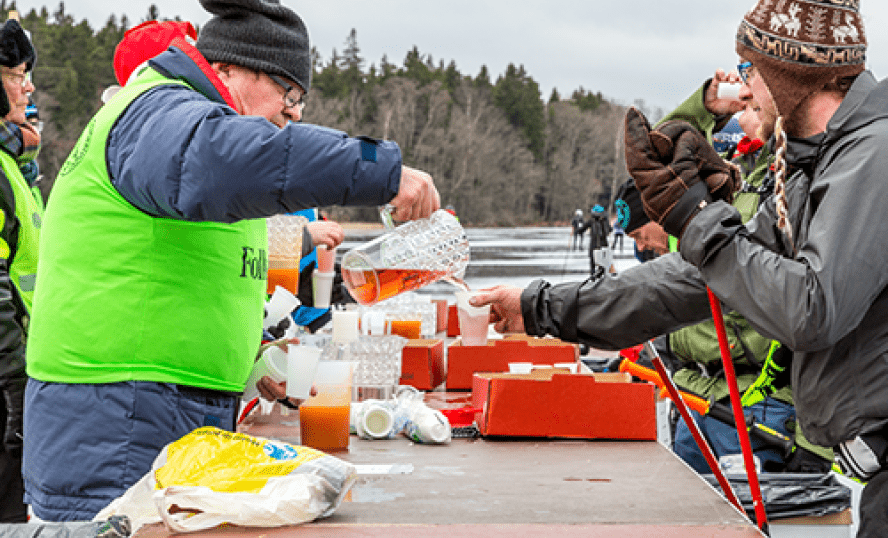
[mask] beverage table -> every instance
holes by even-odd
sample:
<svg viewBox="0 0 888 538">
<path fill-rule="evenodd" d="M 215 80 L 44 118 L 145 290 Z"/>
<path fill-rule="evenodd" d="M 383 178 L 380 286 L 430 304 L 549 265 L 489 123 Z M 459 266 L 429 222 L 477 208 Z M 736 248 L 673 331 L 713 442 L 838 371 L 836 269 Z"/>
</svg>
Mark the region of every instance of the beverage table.
<svg viewBox="0 0 888 538">
<path fill-rule="evenodd" d="M 195 536 L 269 538 L 290 536 L 335 538 L 342 537 L 473 537 L 496 538 L 533 537 L 586 538 L 625 537 L 692 538 L 697 537 L 750 538 L 763 536 L 754 525 L 666 448 L 655 442 L 522 439 L 454 439 L 448 446 L 418 445 L 401 436 L 393 440 L 366 441 L 351 435 L 349 450 L 334 455 L 359 466 L 374 465 L 385 474 L 361 474 L 346 500 L 331 517 L 299 526 L 272 528 L 227 527 L 191 534 Z M 271 415 L 249 417 L 239 432 L 299 444 L 298 412 L 281 415 L 277 405 Z M 160 523 L 139 530 L 138 538 L 165 538 L 171 535 Z"/>
</svg>

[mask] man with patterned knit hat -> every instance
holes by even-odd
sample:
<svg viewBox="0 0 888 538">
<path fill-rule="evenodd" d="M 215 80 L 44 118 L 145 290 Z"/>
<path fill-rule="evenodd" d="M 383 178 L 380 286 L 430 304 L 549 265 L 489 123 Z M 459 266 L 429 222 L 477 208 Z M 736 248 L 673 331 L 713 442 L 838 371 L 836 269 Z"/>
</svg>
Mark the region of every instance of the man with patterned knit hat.
<svg viewBox="0 0 888 538">
<path fill-rule="evenodd" d="M 58 175 L 47 210 L 41 238 L 46 265 L 40 269 L 30 328 L 25 401 L 24 471 L 26 499 L 39 519 L 51 521 L 88 520 L 142 477 L 163 446 L 196 428 L 211 425 L 233 431 L 240 398 L 260 345 L 267 273 L 267 234 L 265 217 L 315 206 L 393 204 L 398 221 L 426 217 L 440 206 L 437 190 L 428 174 L 403 166 L 398 145 L 299 123 L 311 77 L 310 44 L 303 19 L 276 0 L 200 0 L 214 16 L 203 27 L 194 46 L 182 36 L 174 37 L 169 48 L 139 69 L 90 121 Z M 285 397 L 284 386 L 257 384 L 267 399 Z"/>
<path fill-rule="evenodd" d="M 791 384 L 801 430 L 813 444 L 834 447 L 841 466 L 867 482 L 861 498 L 859 537 L 888 536 L 888 291 L 888 219 L 883 218 L 888 201 L 885 179 L 888 157 L 888 82 L 880 82 L 864 68 L 866 40 L 857 0 L 760 0 L 740 23 L 736 38 L 741 74 L 758 104 L 762 123 L 775 123 L 776 191 L 747 224 L 729 201 L 739 179 L 739 171 L 716 157 L 705 139 L 687 122 L 668 122 L 653 130 L 638 110 L 630 109 L 626 119 L 626 159 L 650 217 L 680 239 L 678 252 L 595 282 L 554 286 L 538 281 L 517 295 L 512 289 L 498 289 L 476 299 L 476 303 L 491 303 L 497 330 L 525 330 L 532 335 L 552 334 L 607 349 L 624 347 L 708 317 L 707 285 L 729 310 L 738 311 L 760 334 L 783 343 L 792 351 Z M 652 276 L 664 277 L 651 286 Z"/>
</svg>

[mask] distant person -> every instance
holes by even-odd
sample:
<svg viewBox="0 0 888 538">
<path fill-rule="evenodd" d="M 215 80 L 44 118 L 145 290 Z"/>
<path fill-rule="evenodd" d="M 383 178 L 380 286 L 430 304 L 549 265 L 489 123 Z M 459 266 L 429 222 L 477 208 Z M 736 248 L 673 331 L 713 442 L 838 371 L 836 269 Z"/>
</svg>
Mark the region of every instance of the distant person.
<svg viewBox="0 0 888 538">
<path fill-rule="evenodd" d="M 233 431 L 241 395 L 260 346 L 267 279 L 267 216 L 328 205 L 394 206 L 394 219 L 404 221 L 427 217 L 441 205 L 430 175 L 403 165 L 401 151 L 394 142 L 354 137 L 330 129 L 299 123 L 311 78 L 311 47 L 304 22 L 294 11 L 273 0 L 201 0 L 213 17 L 203 25 L 195 46 L 178 36 L 96 113 L 58 174 L 43 224 L 41 253 L 47 257 L 39 272 L 28 344 L 24 461 L 26 499 L 39 519 L 51 521 L 88 520 L 145 474 L 163 447 L 198 427 L 210 425 Z M 267 401 L 286 397 L 285 386 L 263 380 L 256 386 Z"/>
<path fill-rule="evenodd" d="M 614 221 L 613 228 L 614 239 L 612 249 L 616 251 L 617 249 L 617 245 L 619 242 L 619 251 L 622 255 L 623 248 L 623 244 L 625 232 L 623 228 L 618 221 Z"/>
<path fill-rule="evenodd" d="M 583 249 L 583 234 L 585 230 L 584 214 L 581 209 L 577 209 L 571 221 L 572 230 L 571 235 L 572 242 L 571 246 L 571 250 Z"/>
<path fill-rule="evenodd" d="M 610 272 L 611 262 L 612 258 L 608 239 L 611 229 L 608 221 L 606 212 L 602 206 L 597 204 L 590 209 L 590 216 L 583 228 L 589 232 L 589 242 L 590 274 L 595 275 L 601 271 L 606 272 Z"/>
<path fill-rule="evenodd" d="M 39 194 L 35 194 L 23 173 L 33 163 L 40 148 L 40 133 L 27 121 L 26 114 L 30 95 L 35 89 L 30 77 L 36 58 L 35 49 L 17 20 L 9 19 L 0 28 L 0 76 L 2 83 L 0 94 L 0 115 L 2 122 L 0 133 L 0 208 L 3 224 L 0 228 L 0 337 L 0 455 L 0 523 L 22 523 L 27 521 L 27 507 L 23 500 L 24 495 L 22 471 L 24 393 L 27 379 L 25 346 L 36 281 L 40 232 L 43 210 Z"/>
</svg>

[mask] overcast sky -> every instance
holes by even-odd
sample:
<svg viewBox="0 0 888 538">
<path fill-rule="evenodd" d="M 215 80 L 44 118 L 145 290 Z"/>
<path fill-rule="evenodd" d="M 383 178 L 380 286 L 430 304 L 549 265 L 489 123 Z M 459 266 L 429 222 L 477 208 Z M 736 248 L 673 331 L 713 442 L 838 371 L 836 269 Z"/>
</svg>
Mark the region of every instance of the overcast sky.
<svg viewBox="0 0 888 538">
<path fill-rule="evenodd" d="M 493 80 L 505 71 L 509 63 L 523 64 L 527 73 L 540 85 L 542 99 L 547 99 L 555 86 L 564 98 L 580 86 L 626 105 L 642 98 L 648 106 L 672 110 L 719 67 L 730 69 L 735 66 L 734 35 L 740 19 L 755 2 L 751 0 L 551 0 L 544 2 L 519 2 L 499 0 L 432 2 L 417 0 L 335 0 L 309 1 L 281 0 L 301 15 L 308 27 L 311 40 L 327 63 L 334 48 L 341 53 L 350 30 L 354 27 L 366 68 L 379 63 L 384 54 L 391 63 L 401 66 L 408 51 L 416 45 L 422 54 L 432 56 L 434 63 L 455 61 L 461 74 L 475 76 L 485 64 Z M 145 19 L 150 4 L 157 5 L 161 18 L 179 17 L 201 25 L 210 17 L 197 0 L 66 0 L 64 9 L 78 21 L 87 19 L 94 30 L 104 25 L 110 15 L 128 15 L 131 27 Z M 888 0 L 863 0 L 861 10 L 868 33 L 868 65 L 880 79 L 888 73 Z M 58 1 L 18 0 L 23 12 L 46 6 L 52 14 L 58 7 Z"/>
</svg>

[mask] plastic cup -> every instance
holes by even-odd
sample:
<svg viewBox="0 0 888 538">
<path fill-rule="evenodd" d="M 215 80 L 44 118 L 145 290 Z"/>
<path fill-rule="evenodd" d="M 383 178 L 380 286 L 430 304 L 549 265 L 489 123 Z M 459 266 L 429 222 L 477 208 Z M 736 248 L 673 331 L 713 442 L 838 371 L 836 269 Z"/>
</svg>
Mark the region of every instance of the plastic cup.
<svg viewBox="0 0 888 538">
<path fill-rule="evenodd" d="M 731 83 L 723 82 L 718 84 L 717 89 L 717 98 L 722 99 L 738 99 L 741 86 L 743 86 L 739 83 Z"/>
<path fill-rule="evenodd" d="M 516 374 L 530 374 L 533 369 L 533 364 L 526 362 L 518 362 L 514 363 L 509 363 L 509 373 Z"/>
<path fill-rule="evenodd" d="M 302 445 L 324 451 L 336 451 L 348 449 L 350 425 L 351 386 L 354 363 L 349 361 L 320 360 L 318 364 L 314 380 L 314 384 L 317 394 L 308 398 L 299 408 L 301 441 Z"/>
<path fill-rule="evenodd" d="M 359 334 L 358 327 L 358 317 L 359 313 L 356 311 L 332 311 L 332 340 L 336 343 L 347 343 L 358 339 Z"/>
<path fill-rule="evenodd" d="M 286 393 L 288 397 L 305 400 L 309 398 L 311 387 L 313 383 L 321 354 L 323 350 L 321 348 L 302 345 L 292 345 L 288 346 L 287 363 L 287 382 Z"/>
<path fill-rule="evenodd" d="M 389 334 L 401 336 L 408 339 L 419 339 L 421 336 L 421 320 L 417 319 L 393 319 L 389 321 Z"/>
<path fill-rule="evenodd" d="M 315 270 L 312 275 L 313 298 L 314 308 L 329 308 L 330 304 L 332 289 L 335 273 L 331 272 L 322 272 Z"/>
<path fill-rule="evenodd" d="M 288 364 L 287 353 L 276 346 L 272 346 L 264 352 L 262 356 L 255 363 L 248 379 L 246 383 L 244 392 L 241 398 L 245 401 L 249 401 L 258 396 L 259 392 L 256 386 L 257 382 L 264 376 L 269 376 L 277 382 L 281 382 L 287 379 Z"/>
<path fill-rule="evenodd" d="M 323 273 L 334 273 L 336 248 L 335 247 L 331 249 L 326 245 L 320 245 L 316 248 L 317 264 L 317 271 Z"/>
<path fill-rule="evenodd" d="M 305 217 L 294 215 L 275 215 L 267 219 L 268 235 L 268 258 L 267 293 L 272 294 L 277 286 L 281 286 L 294 294 L 298 294 L 299 267 L 302 251 L 303 228 L 308 221 Z"/>
<path fill-rule="evenodd" d="M 290 291 L 280 286 L 276 286 L 271 298 L 266 304 L 265 309 L 266 312 L 263 324 L 264 329 L 275 326 L 283 319 L 295 310 L 302 303 Z"/>
<path fill-rule="evenodd" d="M 457 309 L 460 331 L 462 338 L 462 345 L 467 346 L 486 346 L 489 324 L 489 318 L 490 306 L 476 307 L 469 304 L 469 300 L 473 294 L 466 292 L 456 292 L 457 302 Z"/>
</svg>

